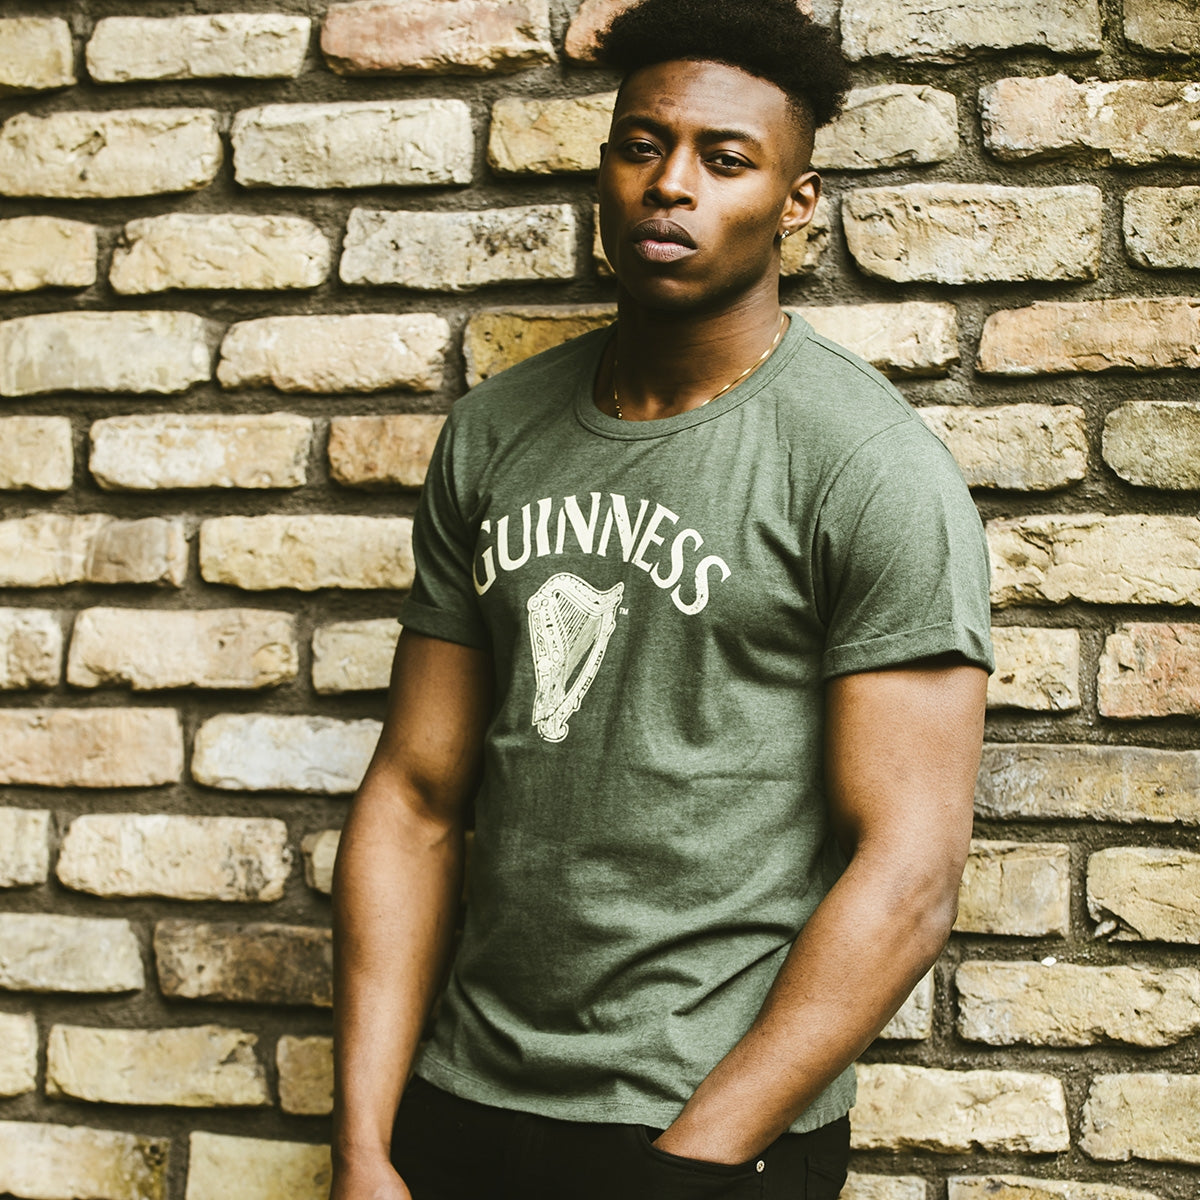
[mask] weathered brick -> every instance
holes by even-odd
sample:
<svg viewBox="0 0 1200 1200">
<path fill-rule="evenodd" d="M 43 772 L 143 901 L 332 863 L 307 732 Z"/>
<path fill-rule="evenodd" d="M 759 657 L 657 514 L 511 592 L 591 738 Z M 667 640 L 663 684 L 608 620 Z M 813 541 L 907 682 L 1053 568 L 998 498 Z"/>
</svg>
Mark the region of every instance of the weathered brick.
<svg viewBox="0 0 1200 1200">
<path fill-rule="evenodd" d="M 333 623 L 318 627 L 313 633 L 313 686 L 318 693 L 327 694 L 386 689 L 389 685 L 392 661 L 402 626 L 393 618 L 381 618 Z"/>
<path fill-rule="evenodd" d="M 1175 715 L 1200 716 L 1200 624 L 1127 623 L 1119 626 L 1115 632 L 1106 638 L 1098 673 L 1098 702 L 1100 714 L 1110 718 L 1129 719 Z"/>
<path fill-rule="evenodd" d="M 1200 92 L 1194 83 L 1136 80 L 1076 82 L 1065 74 L 1051 77 L 1005 78 L 980 89 L 982 123 L 986 150 L 1002 161 L 1068 158 L 1104 165 L 1140 166 L 1160 162 L 1200 162 Z"/>
<path fill-rule="evenodd" d="M 33 315 L 0 322 L 0 395 L 13 397 L 59 391 L 177 393 L 211 377 L 210 324 L 198 315 L 186 312 L 153 311 L 137 312 L 76 311 Z"/>
<path fill-rule="evenodd" d="M 71 487 L 73 478 L 73 452 L 71 423 L 68 417 L 38 416 L 0 417 L 0 490 L 64 491 Z"/>
<path fill-rule="evenodd" d="M 796 306 L 793 310 L 809 322 L 815 331 L 857 354 L 891 377 L 945 375 L 958 360 L 958 334 L 956 310 L 950 303 L 914 302 L 819 306 Z"/>
<path fill-rule="evenodd" d="M 548 0 L 355 0 L 329 5 L 322 28 L 321 49 L 331 70 L 344 75 L 480 74 L 515 71 L 556 59 L 550 33 Z"/>
<path fill-rule="evenodd" d="M 327 829 L 314 834 L 306 835 L 302 842 L 302 852 L 304 856 L 306 881 L 308 886 L 327 895 L 331 893 L 333 872 L 341 831 L 334 829 Z"/>
<path fill-rule="evenodd" d="M 858 1069 L 858 1100 L 852 1112 L 852 1146 L 856 1149 L 927 1150 L 944 1153 L 994 1152 L 1049 1153 L 1066 1150 L 1070 1143 L 1062 1082 L 1047 1074 L 985 1070 L 958 1071 L 888 1064 L 859 1064 Z"/>
<path fill-rule="evenodd" d="M 1171 55 L 1191 55 L 1200 52 L 1200 27 L 1197 23 L 1195 7 L 1191 0 L 1123 0 L 1124 34 L 1128 41 L 1152 53 Z"/>
<path fill-rule="evenodd" d="M 848 248 L 863 273 L 896 282 L 928 282 L 966 284 L 1000 281 L 1094 279 L 1099 275 L 1102 201 L 1099 189 L 1089 185 L 1031 188 L 978 184 L 941 183 L 855 189 L 843 197 L 843 224 Z"/>
<path fill-rule="evenodd" d="M 988 681 L 988 708 L 1015 708 L 1033 711 L 1068 711 L 1080 708 L 1080 636 L 1077 630 L 1011 626 L 992 628 L 992 637 L 997 669 Z"/>
<path fill-rule="evenodd" d="M 281 1109 L 289 1113 L 311 1115 L 325 1115 L 331 1111 L 333 1086 L 332 1038 L 318 1036 L 301 1038 L 285 1035 L 278 1040 L 276 1056 Z"/>
<path fill-rule="evenodd" d="M 124 227 L 124 243 L 115 250 L 108 279 L 114 290 L 122 294 L 142 294 L 174 289 L 214 289 L 251 290 L 315 288 L 327 278 L 331 261 L 331 243 L 314 223 L 300 217 L 272 215 L 175 213 L 132 221 Z"/>
<path fill-rule="evenodd" d="M 598 166 L 601 144 L 606 141 L 616 92 L 603 93 L 559 99 L 506 97 L 497 101 L 492 108 L 488 145 L 488 163 L 493 170 L 503 175 L 594 174 Z"/>
<path fill-rule="evenodd" d="M 99 1103 L 193 1107 L 250 1107 L 270 1104 L 264 1072 L 255 1052 L 256 1035 L 215 1025 L 161 1029 L 122 1029 L 54 1025 L 47 1041 L 46 1093 L 51 1097 L 63 1096 Z"/>
<path fill-rule="evenodd" d="M 1062 1181 L 1001 1175 L 972 1177 L 951 1177 L 948 1183 L 948 1200 L 1160 1200 L 1156 1194 L 1107 1183 L 1090 1183 L 1073 1180 Z"/>
<path fill-rule="evenodd" d="M 26 292 L 48 287 L 90 287 L 97 279 L 97 228 L 89 223 L 55 217 L 34 215 L 0 220 L 0 292 Z"/>
<path fill-rule="evenodd" d="M 60 18 L 20 17 L 0 20 L 0 95 L 27 93 L 70 86 L 76 83 L 72 38 L 68 22 Z"/>
<path fill-rule="evenodd" d="M 55 873 L 65 887 L 102 896 L 159 896 L 173 899 L 254 902 L 274 901 L 281 898 L 291 865 L 286 824 L 275 819 L 125 813 L 121 814 L 88 814 L 74 818 L 64 838 Z"/>
<path fill-rule="evenodd" d="M 231 325 L 222 343 L 217 377 L 224 388 L 271 386 L 281 391 L 325 393 L 370 392 L 395 388 L 429 392 L 441 387 L 450 334 L 447 320 L 429 313 L 394 314 L 364 314 L 265 317 Z"/>
<path fill-rule="evenodd" d="M 975 803 L 978 816 L 996 819 L 1028 819 L 1094 820 L 1121 823 L 1154 823 L 1200 825 L 1200 751 L 1164 750 L 1130 746 L 1052 745 L 1024 743 L 1002 744 L 990 743 L 984 745 L 982 765 L 977 780 Z"/>
<path fill-rule="evenodd" d="M 60 679 L 63 637 L 57 614 L 49 610 L 14 608 L 0 608 L 0 690 L 55 686 Z"/>
<path fill-rule="evenodd" d="M 368 589 L 406 589 L 412 586 L 414 568 L 411 543 L 412 523 L 410 518 L 380 518 L 360 516 L 282 515 L 277 516 L 213 518 L 202 523 L 200 531 L 200 570 L 206 582 L 227 584 L 249 590 L 284 588 L 309 591 L 325 588 Z"/>
<path fill-rule="evenodd" d="M 959 1035 L 967 1040 L 995 1045 L 1082 1046 L 1113 1042 L 1151 1048 L 1172 1045 L 1200 1031 L 1200 970 L 1193 968 L 1165 969 L 1127 966 L 1093 967 L 1066 963 L 1010 962 L 966 962 L 956 969 Z"/>
<path fill-rule="evenodd" d="M 0 709 L 0 784 L 106 788 L 154 786 L 178 781 L 182 773 L 182 733 L 178 713 L 172 709 L 126 708 L 65 709 L 9 709 Z"/>
<path fill-rule="evenodd" d="M 138 583 L 182 585 L 187 572 L 187 544 L 182 521 L 157 518 L 122 520 L 101 514 L 76 515 L 51 513 L 0 521 L 0 587 L 56 587 L 71 583 Z"/>
<path fill-rule="evenodd" d="M 899 1009 L 878 1036 L 881 1040 L 923 1040 L 931 1037 L 933 1030 L 933 1013 L 935 994 L 934 976 L 931 969 L 924 975 Z"/>
<path fill-rule="evenodd" d="M 1094 1078 L 1083 1110 L 1081 1147 L 1089 1156 L 1104 1161 L 1125 1161 L 1134 1158 L 1156 1161 L 1198 1164 L 1200 1158 L 1200 1074 L 1131 1073 L 1118 1075 L 1099 1075 Z"/>
<path fill-rule="evenodd" d="M 160 18 L 111 17 L 98 20 L 86 48 L 87 69 L 93 80 L 103 83 L 120 83 L 129 81 L 235 77 L 240 78 L 289 78 L 299 76 L 307 51 L 312 21 L 308 18 L 277 13 L 224 13 L 208 15 Z"/>
<path fill-rule="evenodd" d="M 551 348 L 579 335 L 609 325 L 616 317 L 615 307 L 610 305 L 582 305 L 578 306 L 526 306 L 511 308 L 478 310 L 468 319 L 463 337 L 463 347 L 468 385 L 472 386 L 540 352 Z"/>
<path fill-rule="evenodd" d="M 981 0 L 959 0 L 932 6 L 922 0 L 843 0 L 840 17 L 843 51 L 851 61 L 882 57 L 948 63 L 981 53 L 1030 46 L 1070 55 L 1094 53 L 1101 49 L 1101 22 L 1097 0 L 1075 0 L 1049 8 L 1032 0 L 1002 0 L 998 3 Z"/>
<path fill-rule="evenodd" d="M 1123 209 L 1123 235 L 1127 254 L 1136 264 L 1153 269 L 1200 269 L 1200 186 L 1172 188 L 1140 187 L 1126 191 Z"/>
<path fill-rule="evenodd" d="M 423 484 L 431 454 L 445 419 L 442 415 L 413 414 L 394 414 L 385 416 L 337 417 L 331 418 L 328 452 L 332 477 L 342 485 L 358 487 L 399 487 L 418 490 Z"/>
<path fill-rule="evenodd" d="M 1035 516 L 991 521 L 986 525 L 993 566 L 992 603 L 1000 608 L 1016 604 L 1060 604 L 1074 599 L 1088 603 L 1197 605 L 1200 601 L 1200 518 L 1164 515 L 1109 515 L 1086 513 L 1067 516 Z"/>
<path fill-rule="evenodd" d="M 1103 435 L 1103 456 L 1108 466 L 1122 478 L 1135 485 L 1170 490 L 1200 490 L 1200 404 L 1183 401 L 1145 400 L 1125 402 L 1109 413 L 1105 420 Z"/>
<path fill-rule="evenodd" d="M 21 1121 L 0 1121 L 0 1192 L 34 1200 L 165 1200 L 169 1141 L 108 1130 Z"/>
<path fill-rule="evenodd" d="M 564 203 L 485 210 L 436 212 L 422 211 L 384 211 L 355 208 L 349 218 L 339 272 L 343 284 L 393 284 L 423 290 L 465 291 L 489 284 L 574 278 L 575 270 L 576 219 L 573 207 Z"/>
<path fill-rule="evenodd" d="M 50 812 L 46 811 L 4 807 L 0 809 L 0 888 L 42 884 L 47 880 L 49 871 L 49 845 L 48 841 Z"/>
<path fill-rule="evenodd" d="M 185 1200 L 231 1200 L 231 1181 L 236 1180 L 236 1200 L 327 1200 L 331 1179 L 330 1153 L 328 1146 L 192 1132 L 189 1137 L 189 1162 Z"/>
<path fill-rule="evenodd" d="M 892 83 L 879 86 L 853 89 L 849 92 L 840 115 L 816 132 L 812 166 L 819 170 L 863 170 L 944 161 L 954 157 L 958 148 L 957 107 L 955 95 L 928 86 Z"/>
<path fill-rule="evenodd" d="M 32 1014 L 0 1013 L 0 1096 L 13 1096 L 36 1090 L 38 1039 L 36 1020 Z M 0 1132 L 0 1146 L 4 1136 Z M 0 1180 L 4 1177 L 0 1167 Z M 0 36 L 4 35 L 0 26 Z"/>
<path fill-rule="evenodd" d="M 149 414 L 106 418 L 92 424 L 89 467 L 98 484 L 107 490 L 136 491 L 188 488 L 287 488 L 303 486 L 307 478 L 307 463 L 313 439 L 313 422 L 308 418 L 286 413 L 258 415 L 203 414 Z"/>
<path fill-rule="evenodd" d="M 869 1175 L 851 1171 L 847 1175 L 846 1183 L 839 1195 L 839 1200 L 927 1200 L 927 1187 L 924 1179 L 912 1176 L 897 1176 Z"/>
<path fill-rule="evenodd" d="M 380 722 L 366 719 L 347 721 L 315 716 L 256 714 L 223 714 L 206 720 L 196 734 L 192 762 L 192 776 L 201 784 L 226 790 L 279 791 L 343 794 L 354 792 L 360 782 L 379 736 Z"/>
<path fill-rule="evenodd" d="M 41 196 L 67 199 L 114 198 L 194 191 L 205 187 L 215 179 L 224 158 L 216 111 L 210 109 L 173 107 L 94 112 L 66 111 L 40 116 L 20 112 L 7 120 L 0 131 L 0 194 L 12 196 Z"/>
<path fill-rule="evenodd" d="M 91 918 L 44 914 L 4 913 L 0 915 L 0 989 L 31 992 L 118 993 L 141 990 L 144 985 L 144 973 L 137 940 L 132 925 L 126 920 Z M 0 1152 L 0 1165 L 6 1157 Z"/>
<path fill-rule="evenodd" d="M 243 1003 L 284 1004 L 330 1007 L 332 1000 L 332 937 L 328 929 L 276 924 L 208 924 L 166 919 L 156 924 L 154 940 L 159 986 L 167 997 Z"/>
<path fill-rule="evenodd" d="M 1088 444 L 1084 410 L 1075 406 L 1020 403 L 979 408 L 960 405 L 928 406 L 917 411 L 950 450 L 970 487 L 1040 492 L 1062 488 L 1085 477 L 1088 457 Z"/>
<path fill-rule="evenodd" d="M 1089 913 L 1100 925 L 1098 933 L 1115 933 L 1117 940 L 1137 940 L 1192 944 L 1200 944 L 1200 853 L 1154 847 L 1114 847 L 1092 854 L 1088 860 L 1087 899 Z"/>
<path fill-rule="evenodd" d="M 244 187 L 293 187 L 319 189 L 381 186 L 425 186 L 471 183 L 475 139 L 467 104 L 458 100 L 431 99 L 280 104 L 242 110 L 234 116 L 231 133 L 236 181 Z"/>
<path fill-rule="evenodd" d="M 1070 852 L 1067 844 L 977 840 L 973 839 L 959 890 L 958 913 L 954 928 L 959 933 L 1036 937 L 1051 935 L 1068 936 L 1070 921 Z"/>
</svg>

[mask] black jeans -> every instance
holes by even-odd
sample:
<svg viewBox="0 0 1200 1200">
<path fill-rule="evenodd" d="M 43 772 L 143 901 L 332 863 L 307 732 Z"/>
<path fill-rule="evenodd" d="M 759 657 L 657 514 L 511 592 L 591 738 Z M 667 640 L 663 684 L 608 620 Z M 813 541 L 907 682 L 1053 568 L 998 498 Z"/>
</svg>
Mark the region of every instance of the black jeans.
<svg viewBox="0 0 1200 1200">
<path fill-rule="evenodd" d="M 392 1160 L 416 1200 L 835 1200 L 845 1180 L 849 1149 L 849 1120 L 845 1117 L 807 1134 L 785 1134 L 754 1159 L 736 1166 L 707 1163 L 673 1156 L 651 1145 L 658 1132 L 641 1126 L 562 1121 L 461 1100 L 415 1077 L 404 1094 L 393 1132 Z"/>
</svg>

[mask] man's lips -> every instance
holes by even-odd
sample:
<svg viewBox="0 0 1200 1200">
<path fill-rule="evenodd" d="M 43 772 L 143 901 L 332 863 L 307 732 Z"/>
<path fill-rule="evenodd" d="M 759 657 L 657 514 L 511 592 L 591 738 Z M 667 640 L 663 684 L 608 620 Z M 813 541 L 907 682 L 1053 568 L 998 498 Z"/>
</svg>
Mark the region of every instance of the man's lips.
<svg viewBox="0 0 1200 1200">
<path fill-rule="evenodd" d="M 659 218 L 652 218 L 641 222 L 631 231 L 630 239 L 639 255 L 649 262 L 664 263 L 676 261 L 689 255 L 696 250 L 696 243 L 686 229 L 674 222 Z"/>
</svg>

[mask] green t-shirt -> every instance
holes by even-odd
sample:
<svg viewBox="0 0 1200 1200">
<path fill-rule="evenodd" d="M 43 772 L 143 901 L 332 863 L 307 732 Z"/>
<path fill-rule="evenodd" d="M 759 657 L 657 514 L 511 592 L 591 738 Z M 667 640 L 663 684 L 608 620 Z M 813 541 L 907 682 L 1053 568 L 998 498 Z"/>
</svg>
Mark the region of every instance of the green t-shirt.
<svg viewBox="0 0 1200 1200">
<path fill-rule="evenodd" d="M 401 615 L 407 629 L 491 651 L 497 688 L 486 743 L 464 934 L 432 1038 L 417 1066 L 425 1079 L 470 1100 L 572 1120 L 668 1125 L 705 1075 L 749 1027 L 794 938 L 845 866 L 829 828 L 822 765 L 823 685 L 828 678 L 951 651 L 990 669 L 987 550 L 977 513 L 950 454 L 877 372 L 795 318 L 777 351 L 748 381 L 709 405 L 652 423 L 618 421 L 593 406 L 592 385 L 609 330 L 588 334 L 488 380 L 455 405 L 433 458 L 415 527 L 417 581 Z M 850 1068 L 792 1126 L 808 1130 L 845 1114 L 855 1098 Z"/>
</svg>

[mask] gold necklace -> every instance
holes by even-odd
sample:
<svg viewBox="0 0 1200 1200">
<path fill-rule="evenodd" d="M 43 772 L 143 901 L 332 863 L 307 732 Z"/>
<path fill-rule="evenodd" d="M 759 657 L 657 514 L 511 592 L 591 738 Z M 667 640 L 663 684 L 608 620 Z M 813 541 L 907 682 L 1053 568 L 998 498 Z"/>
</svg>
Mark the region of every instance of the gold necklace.
<svg viewBox="0 0 1200 1200">
<path fill-rule="evenodd" d="M 781 340 L 787 324 L 787 316 L 785 311 L 781 311 L 779 324 L 771 343 L 758 359 L 716 393 L 695 407 L 703 407 L 724 395 L 760 366 L 773 352 Z M 612 369 L 612 397 L 616 418 L 624 420 L 617 389 L 617 373 L 618 361 L 614 341 L 614 353 Z"/>
</svg>

